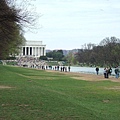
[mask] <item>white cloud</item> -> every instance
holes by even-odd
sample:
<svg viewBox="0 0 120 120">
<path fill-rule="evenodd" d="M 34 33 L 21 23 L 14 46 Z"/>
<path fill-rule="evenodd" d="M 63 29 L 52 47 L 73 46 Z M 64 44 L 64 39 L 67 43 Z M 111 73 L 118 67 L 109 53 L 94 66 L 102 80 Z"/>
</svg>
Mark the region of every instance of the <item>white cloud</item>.
<svg viewBox="0 0 120 120">
<path fill-rule="evenodd" d="M 120 7 L 119 9 L 120 1 L 118 0 L 97 0 L 99 1 L 93 0 L 43 0 L 36 0 L 37 12 L 43 14 L 43 15 L 39 20 L 40 24 L 44 27 L 43 28 L 38 30 L 37 34 L 26 33 L 26 38 L 29 40 L 31 38 L 34 40 L 41 40 L 47 45 L 47 49 L 59 49 L 57 48 L 68 49 L 81 48 L 82 45 L 86 43 L 93 43 L 97 44 L 103 39 L 106 37 L 117 36 L 115 37 L 120 37 L 119 33 L 120 19 Z"/>
</svg>

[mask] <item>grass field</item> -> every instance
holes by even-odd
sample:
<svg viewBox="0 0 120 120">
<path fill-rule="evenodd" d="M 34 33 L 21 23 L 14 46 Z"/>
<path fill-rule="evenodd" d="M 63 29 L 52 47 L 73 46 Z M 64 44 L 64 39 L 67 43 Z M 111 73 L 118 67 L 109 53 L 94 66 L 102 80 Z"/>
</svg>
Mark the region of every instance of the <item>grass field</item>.
<svg viewBox="0 0 120 120">
<path fill-rule="evenodd" d="M 102 81 L 93 82 L 90 81 L 76 80 L 72 78 L 71 79 L 71 75 L 66 75 L 61 73 L 55 72 L 49 72 L 41 70 L 22 68 L 17 67 L 5 66 L 0 65 L 0 120 L 120 120 L 120 83 L 118 82 Z"/>
</svg>

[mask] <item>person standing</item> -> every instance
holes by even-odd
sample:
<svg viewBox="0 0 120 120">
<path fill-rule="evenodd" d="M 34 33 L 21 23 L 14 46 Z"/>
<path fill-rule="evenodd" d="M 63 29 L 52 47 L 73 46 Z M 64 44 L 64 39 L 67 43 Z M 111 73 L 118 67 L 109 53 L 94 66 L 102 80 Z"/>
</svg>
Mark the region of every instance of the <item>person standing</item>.
<svg viewBox="0 0 120 120">
<path fill-rule="evenodd" d="M 118 80 L 119 76 L 119 68 L 117 66 L 115 69 L 115 76 Z"/>
<path fill-rule="evenodd" d="M 109 71 L 107 67 L 105 68 L 104 69 L 104 78 L 109 78 Z"/>
<path fill-rule="evenodd" d="M 111 66 L 108 71 L 109 71 L 109 75 L 111 75 L 112 71 L 112 70 Z"/>
<path fill-rule="evenodd" d="M 99 67 L 96 67 L 96 73 L 98 76 L 99 71 Z"/>
<path fill-rule="evenodd" d="M 70 73 L 70 66 L 68 66 L 68 70 Z"/>
<path fill-rule="evenodd" d="M 106 71 L 106 78 L 109 78 L 109 70 L 107 66 Z"/>
<path fill-rule="evenodd" d="M 106 68 L 104 68 L 104 78 L 106 78 L 106 74 L 107 74 Z"/>
</svg>

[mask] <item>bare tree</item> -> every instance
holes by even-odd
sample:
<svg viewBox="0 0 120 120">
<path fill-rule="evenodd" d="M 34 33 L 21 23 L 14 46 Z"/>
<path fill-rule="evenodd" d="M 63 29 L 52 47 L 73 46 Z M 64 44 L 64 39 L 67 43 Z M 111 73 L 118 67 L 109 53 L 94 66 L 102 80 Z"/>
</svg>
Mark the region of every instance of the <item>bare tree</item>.
<svg viewBox="0 0 120 120">
<path fill-rule="evenodd" d="M 91 45 L 89 46 L 88 47 L 86 43 L 84 46 L 85 49 L 82 50 L 76 54 L 76 59 L 77 59 L 79 63 L 86 63 L 87 65 L 91 64 L 92 65 L 98 65 L 106 67 L 107 65 L 107 67 L 110 66 L 115 66 L 120 64 L 120 39 L 115 37 L 106 37 L 106 38 L 102 40 L 98 46 L 95 46 L 91 49 L 89 49 Z"/>
<path fill-rule="evenodd" d="M 18 49 L 18 46 L 22 44 L 23 43 L 25 39 L 23 39 L 23 33 L 25 28 L 29 28 L 27 29 L 34 27 L 36 18 L 36 16 L 34 12 L 33 13 L 27 9 L 30 4 L 26 4 L 29 3 L 27 0 L 23 0 L 18 4 L 16 0 L 1 0 L 0 3 L 0 59 L 2 59 L 9 55 L 10 52 L 17 51 L 14 49 Z"/>
</svg>

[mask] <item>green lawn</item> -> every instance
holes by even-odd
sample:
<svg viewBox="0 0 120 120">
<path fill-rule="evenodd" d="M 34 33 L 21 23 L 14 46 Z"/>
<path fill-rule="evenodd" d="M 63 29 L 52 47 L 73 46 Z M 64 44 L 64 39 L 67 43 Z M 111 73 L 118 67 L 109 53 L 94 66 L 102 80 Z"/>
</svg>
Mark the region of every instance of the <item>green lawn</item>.
<svg viewBox="0 0 120 120">
<path fill-rule="evenodd" d="M 71 79 L 69 75 L 65 75 L 61 73 L 53 73 L 42 70 L 30 69 L 17 67 L 5 66 L 0 65 L 0 120 L 120 120 L 120 83 L 116 82 L 104 81 L 96 82 L 92 82 L 80 80 L 76 80 L 72 78 Z"/>
</svg>

